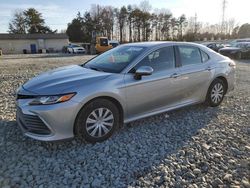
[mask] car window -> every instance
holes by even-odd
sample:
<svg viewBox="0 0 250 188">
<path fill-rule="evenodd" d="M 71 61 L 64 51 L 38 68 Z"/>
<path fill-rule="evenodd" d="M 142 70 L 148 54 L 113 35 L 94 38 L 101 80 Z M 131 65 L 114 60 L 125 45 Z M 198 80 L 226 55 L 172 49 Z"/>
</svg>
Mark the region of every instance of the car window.
<svg viewBox="0 0 250 188">
<path fill-rule="evenodd" d="M 202 60 L 199 48 L 194 47 L 190 46 L 179 46 L 180 57 L 182 65 L 183 66 L 194 64 L 197 64 L 202 63 Z"/>
<path fill-rule="evenodd" d="M 245 43 L 240 43 L 236 45 L 236 47 L 241 48 L 246 48 L 247 46 L 247 44 Z"/>
<path fill-rule="evenodd" d="M 213 46 L 213 44 L 210 44 L 206 47 L 212 48 Z"/>
<path fill-rule="evenodd" d="M 209 58 L 208 54 L 201 50 L 200 50 L 202 58 L 202 62 L 205 62 L 209 60 Z"/>
<path fill-rule="evenodd" d="M 149 66 L 153 68 L 154 72 L 161 71 L 163 71 L 167 69 L 171 69 L 175 67 L 175 60 L 174 51 L 173 47 L 166 47 L 162 48 L 152 52 L 148 55 L 140 62 L 135 66 L 134 70 L 135 70 L 141 66 Z"/>
</svg>

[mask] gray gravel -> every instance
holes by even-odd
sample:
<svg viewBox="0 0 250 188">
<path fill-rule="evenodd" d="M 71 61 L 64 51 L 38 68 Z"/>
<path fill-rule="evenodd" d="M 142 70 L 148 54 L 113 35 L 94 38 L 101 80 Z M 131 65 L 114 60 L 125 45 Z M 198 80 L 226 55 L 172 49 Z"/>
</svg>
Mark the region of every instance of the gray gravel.
<svg viewBox="0 0 250 188">
<path fill-rule="evenodd" d="M 89 144 L 79 139 L 75 139 L 62 142 L 39 142 L 23 136 L 15 121 L 15 104 L 14 95 L 16 88 L 30 78 L 39 73 L 52 68 L 68 64 L 75 64 L 86 61 L 91 56 L 67 56 L 63 57 L 34 55 L 30 55 L 7 56 L 0 58 L 0 187 L 126 187 L 187 187 L 191 188 L 202 187 L 242 187 L 249 188 L 250 158 L 250 61 L 237 62 L 237 83 L 235 91 L 228 94 L 220 107 L 212 108 L 201 105 L 197 105 L 155 116 L 131 123 L 126 125 L 111 138 L 103 143 Z"/>
</svg>

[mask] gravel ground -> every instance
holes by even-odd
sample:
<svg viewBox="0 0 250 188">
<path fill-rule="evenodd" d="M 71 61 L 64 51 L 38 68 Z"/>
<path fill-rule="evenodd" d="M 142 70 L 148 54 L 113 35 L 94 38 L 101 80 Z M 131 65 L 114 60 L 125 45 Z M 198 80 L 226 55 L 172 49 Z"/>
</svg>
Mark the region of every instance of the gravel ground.
<svg viewBox="0 0 250 188">
<path fill-rule="evenodd" d="M 79 139 L 75 139 L 62 142 L 39 142 L 23 136 L 15 121 L 15 90 L 28 79 L 39 73 L 55 67 L 83 62 L 92 56 L 62 56 L 64 57 L 37 55 L 9 55 L 0 58 L 0 187 L 112 187 L 225 187 L 242 187 L 249 188 L 250 170 L 250 61 L 237 62 L 237 82 L 236 89 L 225 97 L 224 101 L 220 107 L 214 108 L 197 105 L 140 120 L 126 125 L 111 138 L 103 143 L 89 144 Z"/>
</svg>

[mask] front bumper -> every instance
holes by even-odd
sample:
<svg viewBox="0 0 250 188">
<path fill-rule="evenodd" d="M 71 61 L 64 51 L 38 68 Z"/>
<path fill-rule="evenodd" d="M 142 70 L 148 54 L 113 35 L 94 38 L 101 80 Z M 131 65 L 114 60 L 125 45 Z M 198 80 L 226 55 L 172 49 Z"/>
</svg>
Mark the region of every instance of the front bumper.
<svg viewBox="0 0 250 188">
<path fill-rule="evenodd" d="M 16 103 L 17 107 L 16 119 L 18 124 L 21 128 L 22 132 L 27 136 L 37 140 L 46 141 L 52 141 L 68 139 L 74 137 L 74 124 L 77 114 L 81 108 L 81 104 L 77 102 L 71 100 L 66 102 L 50 105 L 29 105 L 32 99 L 18 99 Z"/>
<path fill-rule="evenodd" d="M 28 134 L 41 135 L 48 136 L 52 135 L 52 131 L 49 128 L 39 117 L 40 116 L 35 115 L 31 115 L 23 114 L 21 108 L 19 107 L 17 107 L 16 115 L 16 119 L 18 124 L 21 128 L 24 133 Z"/>
</svg>

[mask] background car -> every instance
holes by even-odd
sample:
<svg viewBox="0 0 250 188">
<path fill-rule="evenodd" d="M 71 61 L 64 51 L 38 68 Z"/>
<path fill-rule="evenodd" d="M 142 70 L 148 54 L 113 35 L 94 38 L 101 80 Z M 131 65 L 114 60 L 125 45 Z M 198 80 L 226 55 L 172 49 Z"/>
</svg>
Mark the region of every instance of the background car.
<svg viewBox="0 0 250 188">
<path fill-rule="evenodd" d="M 250 42 L 238 42 L 240 43 L 235 43 L 230 47 L 221 48 L 219 51 L 220 54 L 233 58 L 238 59 L 250 58 Z"/>
<path fill-rule="evenodd" d="M 237 43 L 246 42 L 250 42 L 250 38 L 244 38 L 240 39 L 237 39 L 233 40 L 230 42 L 232 45 L 236 45 Z"/>
<path fill-rule="evenodd" d="M 85 47 L 84 49 L 82 46 L 81 46 L 73 44 L 69 45 L 67 48 L 67 52 L 70 53 L 86 53 Z"/>
<path fill-rule="evenodd" d="M 145 42 L 121 45 L 102 54 L 90 60 L 85 64 L 62 67 L 42 74 L 30 80 L 18 89 L 17 94 L 17 121 L 24 133 L 28 136 L 39 140 L 48 141 L 72 138 L 76 135 L 81 136 L 86 140 L 90 142 L 100 142 L 110 137 L 122 124 L 189 105 L 200 103 L 205 103 L 213 107 L 218 106 L 223 100 L 225 94 L 234 89 L 235 71 L 235 64 L 232 60 L 213 51 L 204 46 L 192 43 L 176 42 Z"/>
<path fill-rule="evenodd" d="M 115 40 L 109 40 L 109 44 L 112 45 L 113 49 L 114 48 L 120 45 L 119 41 Z"/>
<path fill-rule="evenodd" d="M 207 43 L 202 43 L 202 45 L 204 45 L 213 50 L 217 52 L 220 51 L 218 50 L 225 47 L 223 43 L 217 42 L 205 42 Z"/>
</svg>

